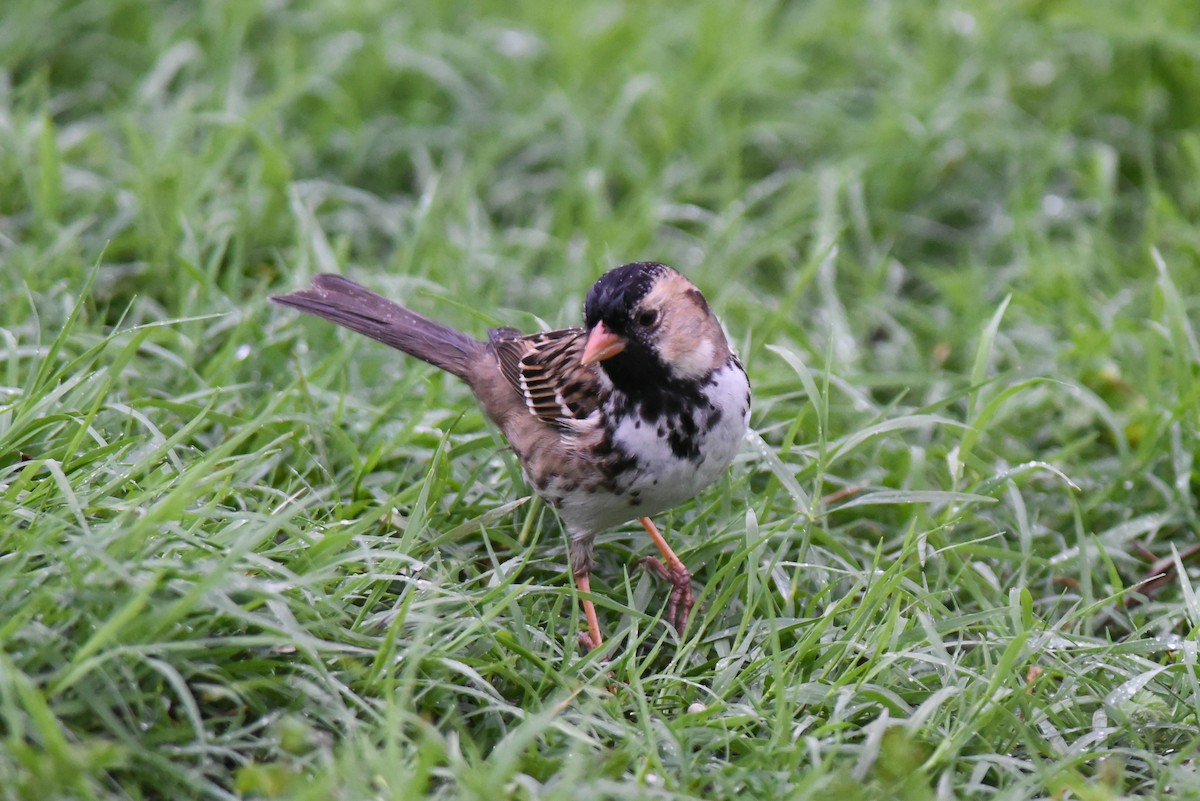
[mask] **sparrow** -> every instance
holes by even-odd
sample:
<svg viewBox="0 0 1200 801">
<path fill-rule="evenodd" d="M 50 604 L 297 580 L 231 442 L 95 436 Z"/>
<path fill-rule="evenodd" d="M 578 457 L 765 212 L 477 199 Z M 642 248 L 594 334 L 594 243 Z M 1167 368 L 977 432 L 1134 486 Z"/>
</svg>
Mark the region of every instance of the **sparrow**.
<svg viewBox="0 0 1200 801">
<path fill-rule="evenodd" d="M 587 629 L 579 638 L 588 649 L 601 645 L 602 637 L 590 589 L 594 537 L 606 530 L 637 518 L 662 556 L 640 560 L 649 571 L 672 585 L 665 616 L 682 636 L 694 603 L 691 575 L 649 517 L 689 500 L 717 479 L 734 459 L 748 426 L 751 398 L 749 379 L 702 292 L 678 271 L 657 262 L 636 262 L 612 269 L 597 280 L 586 297 L 583 326 L 526 334 L 511 328 L 491 329 L 485 342 L 411 311 L 337 274 L 317 274 L 309 288 L 273 297 L 272 301 L 339 324 L 447 371 L 467 382 L 487 416 L 505 436 L 530 486 L 558 514 L 569 536 L 569 563 L 580 594 Z"/>
</svg>

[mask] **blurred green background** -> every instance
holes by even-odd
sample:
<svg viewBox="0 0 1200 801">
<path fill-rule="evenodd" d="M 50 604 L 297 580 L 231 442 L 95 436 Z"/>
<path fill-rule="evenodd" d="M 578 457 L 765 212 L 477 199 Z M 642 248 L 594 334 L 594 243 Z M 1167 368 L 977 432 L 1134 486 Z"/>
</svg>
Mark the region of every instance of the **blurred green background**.
<svg viewBox="0 0 1200 801">
<path fill-rule="evenodd" d="M 1200 416 L 1200 3 L 1011 2 L 563 3 L 7 0 L 0 24 L 0 798 L 830 798 L 1197 798 L 1196 570 L 1196 457 Z M 319 271 L 339 271 L 464 329 L 573 324 L 594 277 L 621 262 L 652 259 L 681 267 L 717 306 L 755 382 L 754 441 L 724 483 L 666 520 L 696 574 L 703 612 L 682 645 L 659 619 L 663 594 L 630 566 L 647 544 L 629 531 L 602 539 L 596 589 L 614 645 L 607 664 L 577 653 L 562 533 L 526 496 L 518 471 L 461 387 L 417 363 L 264 304 Z M 1169 580 L 1139 588 L 1158 557 Z"/>
</svg>

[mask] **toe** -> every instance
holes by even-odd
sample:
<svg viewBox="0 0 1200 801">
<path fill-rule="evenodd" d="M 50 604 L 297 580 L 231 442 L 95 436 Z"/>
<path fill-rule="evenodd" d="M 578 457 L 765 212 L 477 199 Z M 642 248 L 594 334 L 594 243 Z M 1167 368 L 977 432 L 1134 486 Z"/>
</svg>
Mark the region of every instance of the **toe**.
<svg viewBox="0 0 1200 801">
<path fill-rule="evenodd" d="M 644 557 L 638 560 L 638 565 L 652 574 L 658 579 L 674 583 L 674 574 L 658 558 L 650 556 L 651 557 Z"/>
</svg>

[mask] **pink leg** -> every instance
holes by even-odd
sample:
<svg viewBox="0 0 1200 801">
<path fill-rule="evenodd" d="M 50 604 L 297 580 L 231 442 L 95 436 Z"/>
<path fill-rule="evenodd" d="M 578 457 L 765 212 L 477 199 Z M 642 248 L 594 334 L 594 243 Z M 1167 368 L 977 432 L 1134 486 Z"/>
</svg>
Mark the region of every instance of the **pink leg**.
<svg viewBox="0 0 1200 801">
<path fill-rule="evenodd" d="M 648 557 L 641 560 L 641 564 L 659 578 L 669 582 L 673 586 L 667 609 L 667 617 L 682 636 L 695 601 L 691 586 L 691 574 L 667 543 L 653 522 L 647 516 L 638 520 L 642 525 L 662 555 L 662 561 L 654 557 Z"/>
<path fill-rule="evenodd" d="M 586 649 L 591 650 L 601 645 L 603 641 L 598 623 L 598 619 L 594 604 L 589 598 L 585 597 L 581 599 L 588 629 L 586 633 L 580 632 L 579 636 L 580 642 Z M 590 575 L 585 573 L 575 577 L 576 585 L 581 593 L 590 594 Z"/>
</svg>

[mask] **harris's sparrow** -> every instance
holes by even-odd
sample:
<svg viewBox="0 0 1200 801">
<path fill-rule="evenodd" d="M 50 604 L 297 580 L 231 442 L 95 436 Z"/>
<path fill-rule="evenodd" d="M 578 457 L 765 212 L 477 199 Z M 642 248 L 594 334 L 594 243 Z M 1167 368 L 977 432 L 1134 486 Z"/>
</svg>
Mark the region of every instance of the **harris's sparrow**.
<svg viewBox="0 0 1200 801">
<path fill-rule="evenodd" d="M 470 386 L 486 413 L 507 438 L 532 488 L 557 512 L 570 536 L 569 561 L 582 598 L 588 633 L 580 638 L 590 648 L 602 643 L 596 612 L 589 597 L 595 535 L 637 517 L 663 557 L 642 560 L 646 567 L 673 585 L 666 616 L 682 634 L 694 603 L 690 574 L 648 517 L 686 501 L 715 480 L 733 460 L 748 425 L 751 389 L 745 372 L 700 290 L 676 270 L 654 262 L 625 264 L 606 273 L 592 287 L 585 302 L 585 326 L 526 335 L 512 328 L 492 329 L 484 342 L 410 311 L 341 276 L 318 274 L 310 288 L 271 298 L 275 302 L 322 317 L 398 349 L 458 376 Z"/>
</svg>

